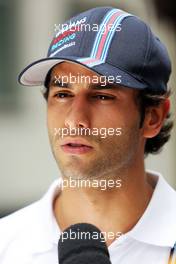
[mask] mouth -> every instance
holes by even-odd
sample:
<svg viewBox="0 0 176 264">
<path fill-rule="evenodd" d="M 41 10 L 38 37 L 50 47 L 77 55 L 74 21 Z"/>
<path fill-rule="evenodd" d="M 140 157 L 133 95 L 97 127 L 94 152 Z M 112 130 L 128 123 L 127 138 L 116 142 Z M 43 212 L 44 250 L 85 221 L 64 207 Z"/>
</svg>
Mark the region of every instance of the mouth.
<svg viewBox="0 0 176 264">
<path fill-rule="evenodd" d="M 67 142 L 69 143 L 62 144 L 61 147 L 64 152 L 72 154 L 84 154 L 91 151 L 92 149 L 93 151 L 93 147 L 89 145 L 85 145 L 88 143 L 84 144 L 79 142 Z"/>
<path fill-rule="evenodd" d="M 72 147 L 78 147 L 87 146 L 87 145 L 75 143 L 67 143 L 69 144 L 64 144 Z"/>
</svg>

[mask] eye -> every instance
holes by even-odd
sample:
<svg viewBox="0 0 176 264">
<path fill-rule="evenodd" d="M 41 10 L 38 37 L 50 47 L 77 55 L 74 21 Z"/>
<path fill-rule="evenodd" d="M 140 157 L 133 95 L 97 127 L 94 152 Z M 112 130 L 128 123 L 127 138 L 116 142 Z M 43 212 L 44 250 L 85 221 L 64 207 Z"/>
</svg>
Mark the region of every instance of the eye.
<svg viewBox="0 0 176 264">
<path fill-rule="evenodd" d="M 93 98 L 97 98 L 103 101 L 108 100 L 112 100 L 116 97 L 104 95 L 99 94 L 94 96 L 93 97 Z"/>
<path fill-rule="evenodd" d="M 54 97 L 64 99 L 62 98 L 71 97 L 73 96 L 68 93 L 64 92 L 59 92 L 55 94 Z"/>
</svg>

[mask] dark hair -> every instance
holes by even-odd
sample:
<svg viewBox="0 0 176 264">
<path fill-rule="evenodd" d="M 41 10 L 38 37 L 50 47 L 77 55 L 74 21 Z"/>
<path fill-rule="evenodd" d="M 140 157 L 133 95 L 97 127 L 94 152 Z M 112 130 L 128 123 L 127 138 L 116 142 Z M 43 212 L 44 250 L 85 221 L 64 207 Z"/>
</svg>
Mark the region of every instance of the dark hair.
<svg viewBox="0 0 176 264">
<path fill-rule="evenodd" d="M 140 90 L 136 98 L 136 103 L 139 108 L 139 109 L 141 115 L 140 124 L 140 129 L 143 125 L 144 119 L 145 119 L 145 115 L 147 108 L 154 106 L 159 106 L 163 101 L 164 100 L 170 96 L 170 91 L 164 92 L 153 91 L 149 89 Z M 165 119 L 163 126 L 162 126 L 160 131 L 156 136 L 152 138 L 148 138 L 146 141 L 144 153 L 145 157 L 149 154 L 156 154 L 160 152 L 165 143 L 169 140 L 171 131 L 173 126 L 173 122 L 174 121 L 170 120 L 171 113 L 168 113 Z M 51 68 L 46 77 L 44 85 L 45 89 L 43 93 L 43 95 L 47 102 L 49 91 L 49 86 L 51 74 L 52 69 Z"/>
<path fill-rule="evenodd" d="M 44 91 L 43 89 L 42 93 L 46 101 L 48 100 L 49 90 L 49 85 L 51 77 L 51 73 L 53 68 L 51 68 L 48 72 L 45 79 L 44 84 Z"/>
</svg>

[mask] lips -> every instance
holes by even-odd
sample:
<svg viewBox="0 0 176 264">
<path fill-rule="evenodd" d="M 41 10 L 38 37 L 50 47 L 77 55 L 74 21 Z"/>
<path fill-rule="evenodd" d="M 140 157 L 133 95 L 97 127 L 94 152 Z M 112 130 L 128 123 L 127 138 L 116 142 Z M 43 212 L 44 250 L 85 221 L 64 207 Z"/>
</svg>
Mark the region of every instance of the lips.
<svg viewBox="0 0 176 264">
<path fill-rule="evenodd" d="M 67 144 L 66 145 L 74 147 L 81 147 L 86 145 L 81 144 L 69 143 Z"/>
<path fill-rule="evenodd" d="M 74 147 L 78 147 L 85 146 L 92 147 L 86 140 L 82 139 L 65 139 L 67 140 L 63 140 L 63 143 L 62 141 L 61 146 L 66 145 L 67 145 Z"/>
<path fill-rule="evenodd" d="M 91 145 L 84 140 L 80 139 L 75 139 L 73 140 L 64 140 L 61 145 L 62 150 L 67 153 L 74 154 L 83 154 L 88 152 L 92 150 L 94 148 Z"/>
</svg>

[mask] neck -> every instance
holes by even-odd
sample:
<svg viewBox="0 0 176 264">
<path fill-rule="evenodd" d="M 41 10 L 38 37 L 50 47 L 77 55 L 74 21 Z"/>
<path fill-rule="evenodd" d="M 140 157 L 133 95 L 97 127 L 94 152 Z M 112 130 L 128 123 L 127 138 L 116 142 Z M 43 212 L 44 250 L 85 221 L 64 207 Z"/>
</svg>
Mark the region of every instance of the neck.
<svg viewBox="0 0 176 264">
<path fill-rule="evenodd" d="M 117 188 L 118 187 L 108 188 L 102 191 L 102 188 L 89 187 L 77 188 L 79 187 L 73 188 L 68 187 L 63 189 L 59 196 L 56 199 L 54 203 L 54 212 L 60 229 L 63 230 L 73 224 L 84 222 L 90 223 L 98 227 L 101 231 L 106 232 L 110 231 L 114 233 L 119 232 L 123 234 L 131 230 L 141 217 L 145 210 L 151 198 L 153 191 L 153 189 L 149 183 L 147 175 L 144 169 L 144 163 L 140 166 L 131 168 L 113 178 L 121 179 L 121 187 Z"/>
</svg>

